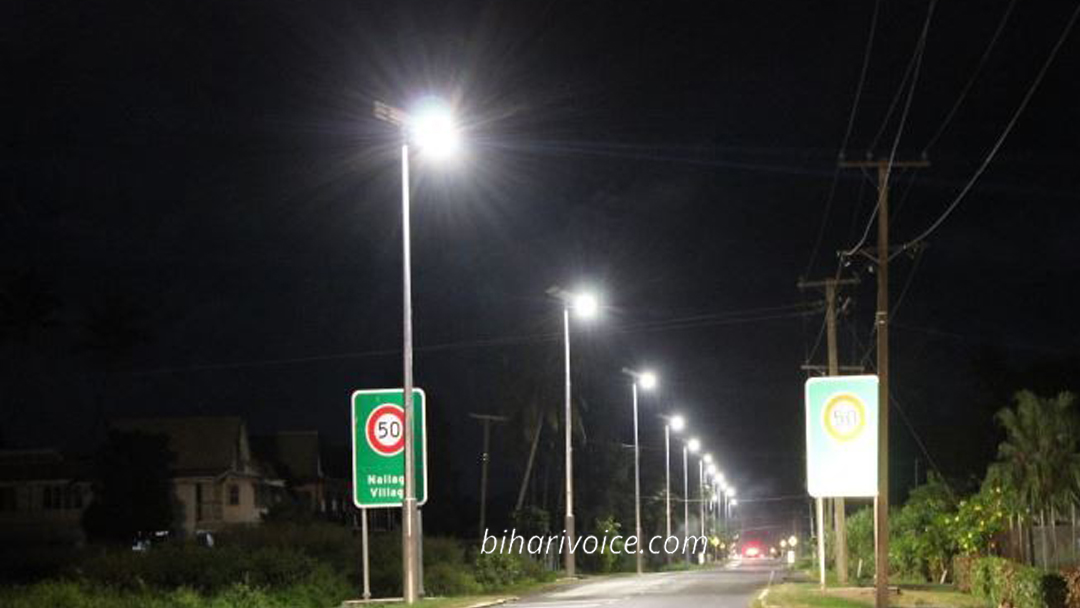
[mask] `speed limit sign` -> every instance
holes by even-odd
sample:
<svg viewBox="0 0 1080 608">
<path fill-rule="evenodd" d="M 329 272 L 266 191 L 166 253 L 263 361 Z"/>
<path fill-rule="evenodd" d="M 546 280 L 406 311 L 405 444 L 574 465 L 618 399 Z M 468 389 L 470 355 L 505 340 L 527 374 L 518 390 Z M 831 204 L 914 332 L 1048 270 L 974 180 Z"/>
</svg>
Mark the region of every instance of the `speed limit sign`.
<svg viewBox="0 0 1080 608">
<path fill-rule="evenodd" d="M 816 497 L 870 497 L 877 495 L 878 463 L 878 396 L 879 386 L 877 376 L 871 375 L 810 378 L 805 385 L 807 467 L 807 487 L 810 495 Z"/>
<path fill-rule="evenodd" d="M 396 507 L 402 504 L 404 493 L 404 456 L 405 416 L 402 389 L 356 390 L 352 396 L 351 410 L 353 458 L 353 501 L 358 508 Z M 417 504 L 425 504 L 427 495 L 426 428 L 426 396 L 423 390 L 414 388 L 412 420 Z"/>
<path fill-rule="evenodd" d="M 400 453 L 404 445 L 404 424 L 405 420 L 403 407 L 388 402 L 380 405 L 369 414 L 365 425 L 367 442 L 371 449 L 381 456 L 389 457 Z"/>
</svg>

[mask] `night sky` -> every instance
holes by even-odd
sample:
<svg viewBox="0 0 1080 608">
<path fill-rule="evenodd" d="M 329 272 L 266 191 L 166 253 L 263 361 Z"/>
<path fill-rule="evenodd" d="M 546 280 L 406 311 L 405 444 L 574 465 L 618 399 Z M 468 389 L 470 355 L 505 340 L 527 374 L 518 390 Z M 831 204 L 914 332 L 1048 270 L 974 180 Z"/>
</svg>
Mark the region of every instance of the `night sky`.
<svg viewBox="0 0 1080 608">
<path fill-rule="evenodd" d="M 622 366 L 655 368 L 663 389 L 642 401 L 647 488 L 659 483 L 663 435 L 656 413 L 681 411 L 759 516 L 778 523 L 805 511 L 805 494 L 801 363 L 825 363 L 818 294 L 799 292 L 796 281 L 834 275 L 838 250 L 856 244 L 874 206 L 874 182 L 857 170 L 836 171 L 837 155 L 930 159 L 931 168 L 892 173 L 893 242 L 901 244 L 925 229 L 953 201 L 1001 135 L 1074 11 L 1075 2 L 943 1 L 935 5 L 908 113 L 899 128 L 909 89 L 901 86 L 932 3 L 881 0 L 863 89 L 851 116 L 876 3 L 864 2 L 365 2 L 13 2 L 4 4 L 4 191 L 0 214 L 0 278 L 8 302 L 54 302 L 47 324 L 7 320 L 0 443 L 89 450 L 109 418 L 133 415 L 237 414 L 254 430 L 315 429 L 342 446 L 348 441 L 348 395 L 355 388 L 400 386 L 400 179 L 396 131 L 371 116 L 374 99 L 405 107 L 428 94 L 451 99 L 466 126 L 466 155 L 447 166 L 414 162 L 413 251 L 417 382 L 430 396 L 434 528 L 461 532 L 474 517 L 480 432 L 468 411 L 511 415 L 493 441 L 492 513 L 501 518 L 514 498 L 526 455 L 525 403 L 559 407 L 561 307 L 544 294 L 549 285 L 596 288 L 606 307 L 600 319 L 574 326 L 575 393 L 583 401 L 586 442 L 631 442 L 630 391 Z M 1080 389 L 1080 323 L 1076 314 L 1080 219 L 1080 37 L 1072 33 L 994 161 L 920 254 L 898 256 L 892 265 L 893 325 L 893 487 L 898 493 L 935 466 L 956 483 L 980 477 L 998 442 L 992 415 L 1017 389 Z M 858 257 L 843 272 L 861 278 L 841 323 L 841 364 L 871 364 L 875 275 Z M 1008 19 L 966 96 L 939 136 L 935 137 L 1008 10 Z M 562 449 L 549 430 L 545 451 Z"/>
</svg>

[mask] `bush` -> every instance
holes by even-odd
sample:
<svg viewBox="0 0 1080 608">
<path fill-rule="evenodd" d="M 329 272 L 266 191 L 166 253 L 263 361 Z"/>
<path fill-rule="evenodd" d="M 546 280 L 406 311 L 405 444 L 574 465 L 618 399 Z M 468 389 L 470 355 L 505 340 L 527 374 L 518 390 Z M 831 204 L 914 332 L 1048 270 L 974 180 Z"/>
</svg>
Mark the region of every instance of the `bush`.
<svg viewBox="0 0 1080 608">
<path fill-rule="evenodd" d="M 489 590 L 511 585 L 524 580 L 525 574 L 521 563 L 523 557 L 517 554 L 509 553 L 481 553 L 476 560 L 476 579 L 484 589 Z"/>
<path fill-rule="evenodd" d="M 303 553 L 274 548 L 268 548 L 249 551 L 223 548 L 212 549 L 190 545 L 180 545 L 144 552 L 108 551 L 83 560 L 75 573 L 87 581 L 123 590 L 158 589 L 166 590 L 186 586 L 205 593 L 217 592 L 239 582 L 272 589 L 284 588 L 306 579 L 316 571 L 317 562 Z"/>
<path fill-rule="evenodd" d="M 424 567 L 424 582 L 425 590 L 429 596 L 447 596 L 477 594 L 482 591 L 481 585 L 469 570 L 462 564 L 439 563 Z"/>
<path fill-rule="evenodd" d="M 1064 608 L 1067 595 L 1065 579 L 1060 575 L 1016 563 L 1000 557 L 984 557 L 971 560 L 969 583 L 972 594 L 997 606 L 1009 606 L 1015 608 Z"/>
</svg>

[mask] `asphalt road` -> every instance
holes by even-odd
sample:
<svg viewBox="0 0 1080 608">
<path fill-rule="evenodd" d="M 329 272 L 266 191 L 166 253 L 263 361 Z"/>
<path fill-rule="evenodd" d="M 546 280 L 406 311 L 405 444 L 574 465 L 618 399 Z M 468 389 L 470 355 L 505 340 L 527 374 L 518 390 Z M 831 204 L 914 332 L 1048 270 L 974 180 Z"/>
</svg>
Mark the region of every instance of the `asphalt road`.
<svg viewBox="0 0 1080 608">
<path fill-rule="evenodd" d="M 722 568 L 684 572 L 651 573 L 640 576 L 623 576 L 588 582 L 511 602 L 506 605 L 515 608 L 590 608 L 599 607 L 622 608 L 748 608 L 752 600 L 769 584 L 771 573 L 775 570 L 778 581 L 783 567 L 777 560 L 744 560 Z"/>
</svg>

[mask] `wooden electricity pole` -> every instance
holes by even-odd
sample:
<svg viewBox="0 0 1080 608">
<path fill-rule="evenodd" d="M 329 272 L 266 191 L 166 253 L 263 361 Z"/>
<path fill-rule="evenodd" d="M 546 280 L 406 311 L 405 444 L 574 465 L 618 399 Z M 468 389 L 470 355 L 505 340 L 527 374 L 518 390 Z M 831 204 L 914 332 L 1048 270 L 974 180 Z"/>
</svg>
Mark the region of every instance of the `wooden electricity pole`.
<svg viewBox="0 0 1080 608">
<path fill-rule="evenodd" d="M 836 326 L 837 308 L 837 291 L 839 286 L 859 284 L 858 278 L 846 279 L 831 278 L 819 281 L 800 281 L 798 285 L 800 289 L 823 288 L 826 296 L 826 332 L 828 356 L 827 372 L 829 376 L 839 376 L 841 371 L 838 358 L 837 330 Z M 838 583 L 842 585 L 847 583 L 848 577 L 845 501 L 844 497 L 833 497 L 835 552 L 835 563 Z M 845 366 L 845 369 L 861 369 L 861 367 L 853 367 Z M 814 366 L 804 365 L 805 370 Z"/>
<path fill-rule="evenodd" d="M 490 447 L 490 427 L 493 422 L 504 422 L 510 419 L 504 416 L 470 413 L 469 416 L 482 422 L 483 432 L 483 444 L 481 460 L 481 492 L 479 512 L 479 522 L 478 535 L 481 540 L 484 538 L 486 527 L 486 513 L 488 468 L 490 457 L 489 453 Z"/>
<path fill-rule="evenodd" d="M 929 167 L 927 160 L 897 161 L 889 159 L 858 161 L 842 161 L 838 164 L 842 168 L 877 169 L 878 187 L 877 220 L 878 236 L 876 261 L 877 267 L 877 309 L 875 315 L 877 358 L 877 371 L 879 379 L 879 422 L 878 495 L 875 501 L 874 516 L 875 546 L 875 608 L 888 608 L 888 549 L 889 545 L 888 522 L 889 498 L 888 452 L 889 442 L 889 388 L 888 295 L 889 232 L 888 181 L 892 169 Z"/>
</svg>

